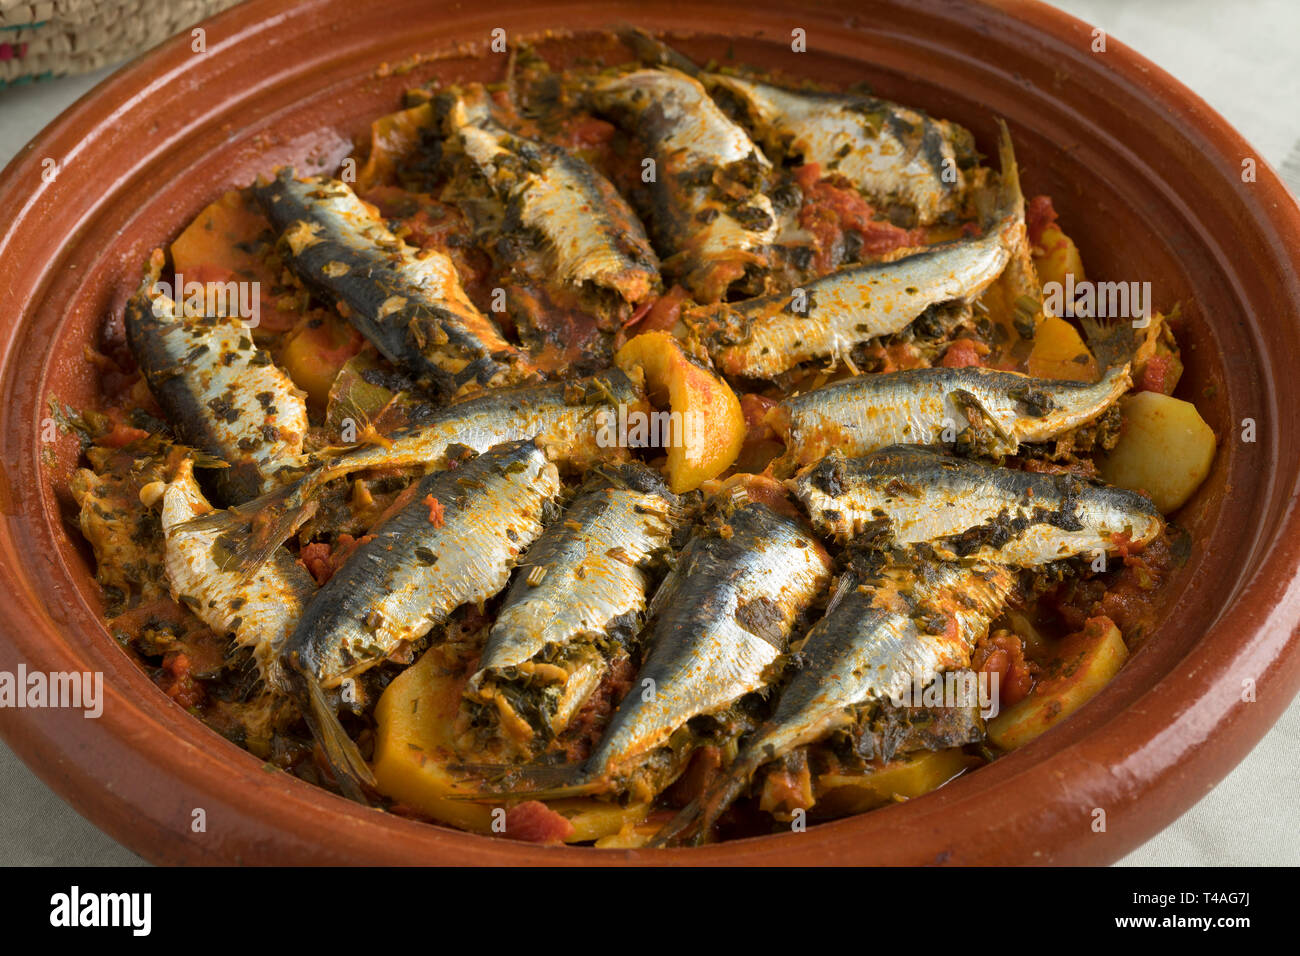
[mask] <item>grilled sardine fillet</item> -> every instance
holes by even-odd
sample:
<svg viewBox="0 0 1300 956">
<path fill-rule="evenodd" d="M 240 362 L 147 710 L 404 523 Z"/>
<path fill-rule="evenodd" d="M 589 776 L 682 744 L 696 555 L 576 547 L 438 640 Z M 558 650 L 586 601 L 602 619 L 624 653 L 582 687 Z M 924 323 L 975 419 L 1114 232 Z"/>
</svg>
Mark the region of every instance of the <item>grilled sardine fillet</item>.
<svg viewBox="0 0 1300 956">
<path fill-rule="evenodd" d="M 255 568 L 307 518 L 321 489 L 332 480 L 366 469 L 421 466 L 439 468 L 446 465 L 448 449 L 463 445 L 481 453 L 503 442 L 534 438 L 554 462 L 569 471 L 581 471 L 598 462 L 627 458 L 627 449 L 607 445 L 601 440 L 622 407 L 630 412 L 648 409 L 642 388 L 617 368 L 575 382 L 497 388 L 448 404 L 412 427 L 397 430 L 379 441 L 342 448 L 328 449 L 303 459 L 302 465 L 310 470 L 296 481 L 235 509 L 199 519 L 204 526 L 219 526 L 233 536 L 233 555 L 246 574 Z"/>
<path fill-rule="evenodd" d="M 857 376 L 783 400 L 768 416 L 768 421 L 786 444 L 783 466 L 809 465 L 837 450 L 847 457 L 860 456 L 894 444 L 964 446 L 995 456 L 1015 453 L 1021 444 L 1044 442 L 1096 420 L 1132 385 L 1128 364 L 1112 367 L 1096 384 L 1032 378 L 1022 374 L 983 368 L 926 368 Z"/>
<path fill-rule="evenodd" d="M 608 672 L 611 659 L 628 655 L 628 647 L 639 635 L 649 581 L 648 566 L 664 558 L 682 509 L 658 474 L 639 462 L 610 468 L 590 481 L 560 519 L 551 524 L 529 550 L 491 630 L 476 673 L 469 679 L 466 698 L 495 707 L 501 729 L 523 748 L 561 732 Z"/>
<path fill-rule="evenodd" d="M 552 273 L 562 284 L 612 294 L 633 307 L 650 298 L 659 288 L 658 260 L 634 211 L 607 180 L 583 160 L 554 145 L 518 135 L 499 123 L 492 115 L 485 91 L 480 87 L 463 97 L 453 96 L 447 111 L 447 129 L 506 205 L 505 221 L 537 232 L 550 256 Z"/>
<path fill-rule="evenodd" d="M 653 620 L 647 654 L 628 693 L 586 765 L 588 775 L 614 781 L 634 777 L 638 763 L 693 717 L 720 712 L 747 694 L 767 686 L 770 667 L 783 652 L 798 617 L 827 586 L 831 569 L 829 556 L 801 521 L 760 500 L 746 500 L 742 493 L 729 514 L 698 529 L 679 556 L 673 572 L 656 593 L 651 609 Z"/>
<path fill-rule="evenodd" d="M 728 375 L 770 379 L 804 362 L 820 358 L 838 358 L 860 343 L 902 331 L 927 309 L 940 303 L 971 303 L 1002 274 L 1013 254 L 1025 245 L 1026 233 L 1023 196 L 1008 130 L 1003 125 L 1000 149 L 1002 172 L 983 236 L 940 243 L 894 261 L 867 263 L 842 268 L 788 292 L 688 311 L 683 319 L 703 338 L 717 366 Z"/>
<path fill-rule="evenodd" d="M 678 841 L 692 833 L 701 839 L 761 766 L 801 746 L 815 743 L 858 722 L 863 704 L 903 696 L 909 687 L 927 684 L 944 671 L 968 666 L 974 646 L 1001 611 L 1016 581 L 1010 572 L 1002 567 L 922 564 L 914 566 L 889 566 L 861 581 L 852 570 L 839 582 L 831 608 L 800 643 L 771 717 L 749 737 L 729 771 L 655 837 L 658 843 Z"/>
<path fill-rule="evenodd" d="M 285 650 L 288 663 L 322 688 L 328 688 L 375 665 L 404 644 L 414 645 L 459 606 L 486 601 L 506 585 L 514 560 L 541 531 L 542 506 L 559 492 L 559 475 L 536 442 L 527 440 L 499 445 L 455 469 L 430 474 L 404 493 L 406 504 L 370 532 L 373 536 L 356 550 L 311 601 Z"/>
<path fill-rule="evenodd" d="M 849 266 L 827 274 L 793 291 L 688 311 L 683 319 L 703 338 L 717 367 L 727 375 L 771 379 L 802 363 L 821 358 L 837 360 L 860 343 L 902 331 L 929 307 L 946 302 L 970 302 L 996 280 L 1008 263 L 1009 251 L 1024 230 L 1023 218 L 1012 217 L 979 238 L 942 243 L 894 261 Z"/>
<path fill-rule="evenodd" d="M 142 286 L 127 303 L 124 318 L 127 341 L 153 395 L 182 442 L 228 463 L 215 477 L 217 489 L 226 504 L 239 504 L 279 486 L 279 469 L 298 464 L 308 423 L 304 394 L 254 343 L 251 331 L 236 316 L 186 316 L 184 308 L 155 289 L 163 263 L 161 251 L 155 251 Z"/>
<path fill-rule="evenodd" d="M 769 249 L 778 228 L 771 201 L 763 190 L 771 165 L 747 133 L 724 115 L 697 80 L 678 71 L 666 68 L 641 70 L 621 75 L 595 77 L 587 85 L 587 100 L 595 111 L 608 115 L 642 140 L 654 162 L 654 178 L 648 187 L 654 202 L 645 214 L 666 274 L 680 281 L 701 302 L 719 301 L 730 285 L 749 269 L 764 270 L 769 264 Z"/>
<path fill-rule="evenodd" d="M 418 250 L 396 237 L 346 183 L 323 177 L 296 179 L 292 169 L 282 169 L 272 182 L 255 186 L 254 192 L 289 251 L 288 266 L 310 290 L 343 304 L 346 318 L 389 360 L 405 368 L 438 397 L 449 400 L 480 388 L 515 384 L 539 378 L 528 357 L 504 339 L 492 320 L 480 312 L 466 296 L 451 259 L 437 250 Z"/>
<path fill-rule="evenodd" d="M 903 204 L 915 210 L 917 222 L 924 225 L 962 209 L 967 182 L 958 159 L 973 152 L 973 138 L 964 128 L 888 101 L 871 97 L 832 93 L 791 91 L 768 83 L 720 74 L 707 74 L 701 79 L 711 91 L 724 90 L 741 104 L 756 138 L 775 156 L 802 158 L 803 163 L 817 163 L 824 174 L 838 173 L 879 204 Z"/>
<path fill-rule="evenodd" d="M 1125 543 L 1146 544 L 1162 531 L 1163 519 L 1150 500 L 1132 491 L 1085 482 L 1072 475 L 1035 473 L 994 466 L 973 460 L 949 457 L 918 447 L 898 445 L 865 457 L 847 459 L 836 453 L 801 472 L 792 483 L 818 530 L 848 544 L 855 540 L 897 546 L 929 543 L 943 559 L 969 559 L 1020 566 L 1035 566 L 1080 555 L 1106 553 Z"/>
<path fill-rule="evenodd" d="M 280 547 L 250 580 L 220 568 L 222 546 L 217 532 L 186 526 L 192 519 L 212 510 L 194 478 L 191 463 L 185 460 L 169 483 L 145 487 L 142 497 L 153 488 L 161 495 L 161 524 L 165 540 L 165 568 L 172 596 L 219 634 L 231 634 L 237 646 L 251 648 L 251 656 L 268 688 L 284 693 L 288 688 L 280 656 L 296 626 L 303 610 L 316 591 L 316 584 L 304 566 L 287 550 Z"/>
</svg>

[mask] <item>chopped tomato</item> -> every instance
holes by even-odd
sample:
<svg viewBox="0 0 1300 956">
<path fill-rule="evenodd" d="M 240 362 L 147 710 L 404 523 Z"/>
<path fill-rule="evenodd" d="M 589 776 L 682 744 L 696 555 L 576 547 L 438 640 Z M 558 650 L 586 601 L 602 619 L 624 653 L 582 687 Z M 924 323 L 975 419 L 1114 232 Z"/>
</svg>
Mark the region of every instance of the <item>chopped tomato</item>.
<svg viewBox="0 0 1300 956">
<path fill-rule="evenodd" d="M 799 225 L 814 234 L 817 248 L 814 263 L 818 271 L 825 271 L 833 265 L 830 256 L 836 240 L 846 231 L 854 232 L 861 238 L 863 252 L 877 257 L 898 248 L 923 243 L 923 230 L 908 230 L 875 218 L 875 210 L 854 188 L 840 177 L 821 177 L 818 164 L 812 163 L 797 168 L 793 174 L 805 198 L 798 217 Z"/>
<path fill-rule="evenodd" d="M 332 576 L 334 569 L 330 561 L 331 546 L 327 543 L 321 542 L 314 542 L 304 546 L 299 553 L 299 558 L 303 564 L 312 575 L 318 586 L 323 586 Z"/>
<path fill-rule="evenodd" d="M 164 692 L 181 706 L 188 709 L 196 707 L 205 699 L 203 689 L 191 673 L 191 663 L 189 657 L 181 652 L 174 652 L 164 655 L 163 666 L 164 673 L 159 682 Z"/>
<path fill-rule="evenodd" d="M 822 178 L 819 163 L 806 163 L 793 169 L 793 175 L 796 183 L 806 195 Z"/>
<path fill-rule="evenodd" d="M 423 502 L 429 509 L 428 521 L 436 528 L 440 528 L 444 526 L 445 520 L 445 507 L 435 498 L 430 494 L 426 496 Z"/>
<path fill-rule="evenodd" d="M 115 448 L 121 448 L 136 440 L 147 437 L 149 432 L 128 425 L 120 419 L 121 414 L 119 410 L 113 409 L 109 413 L 113 421 L 113 427 L 107 432 L 96 437 L 95 444 L 106 447 Z"/>
<path fill-rule="evenodd" d="M 1152 356 L 1146 363 L 1140 379 L 1134 387 L 1134 391 L 1148 391 L 1166 393 L 1167 378 L 1172 362 L 1169 356 L 1156 354 Z"/>
<path fill-rule="evenodd" d="M 869 365 L 870 370 L 874 372 L 890 372 L 923 367 L 927 364 L 921 351 L 912 342 L 899 342 L 886 345 L 879 342 L 873 342 L 865 347 L 862 354 Z"/>
<path fill-rule="evenodd" d="M 746 393 L 741 396 L 740 401 L 741 410 L 746 424 L 749 431 L 746 440 L 758 441 L 775 437 L 775 431 L 766 423 L 766 419 L 771 410 L 778 404 L 775 400 L 753 393 Z"/>
<path fill-rule="evenodd" d="M 685 288 L 675 284 L 654 302 L 639 320 L 635 317 L 627 322 L 629 326 L 638 321 L 642 322 L 637 332 L 652 331 L 670 331 L 678 322 L 682 306 L 689 294 Z"/>
<path fill-rule="evenodd" d="M 581 113 L 567 120 L 564 124 L 559 144 L 570 150 L 590 149 L 605 146 L 615 135 L 615 128 L 612 124 L 585 113 Z"/>
<path fill-rule="evenodd" d="M 1025 659 L 1023 639 L 1008 630 L 999 630 L 980 643 L 973 656 L 972 665 L 977 672 L 988 675 L 997 674 L 1001 705 L 1005 707 L 1014 705 L 1028 695 L 1034 684 L 1034 665 Z"/>
<path fill-rule="evenodd" d="M 299 553 L 299 561 L 306 567 L 318 584 L 323 586 L 343 565 L 358 547 L 373 539 L 374 535 L 365 535 L 357 539 L 346 533 L 341 533 L 332 545 L 320 542 L 315 542 L 304 546 Z"/>
<path fill-rule="evenodd" d="M 559 844 L 574 833 L 574 826 L 569 820 L 540 801 L 530 800 L 509 809 L 506 814 L 504 835 L 508 838 L 526 842 L 546 844 Z"/>
<path fill-rule="evenodd" d="M 963 337 L 956 340 L 949 345 L 940 363 L 942 367 L 951 368 L 978 367 L 982 365 L 982 359 L 990 353 L 990 348 L 984 343 Z"/>
<path fill-rule="evenodd" d="M 1056 224 L 1058 217 L 1050 197 L 1045 195 L 1039 195 L 1031 199 L 1026 210 L 1026 226 L 1029 243 L 1033 246 L 1041 246 L 1042 236 L 1045 229 Z"/>
</svg>

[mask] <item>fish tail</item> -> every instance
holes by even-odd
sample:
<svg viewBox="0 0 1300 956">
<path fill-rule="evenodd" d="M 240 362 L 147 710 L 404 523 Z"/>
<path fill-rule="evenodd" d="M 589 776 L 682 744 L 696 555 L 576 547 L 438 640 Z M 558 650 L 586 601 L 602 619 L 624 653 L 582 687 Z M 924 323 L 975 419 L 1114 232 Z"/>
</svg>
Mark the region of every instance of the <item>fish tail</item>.
<svg viewBox="0 0 1300 956">
<path fill-rule="evenodd" d="M 646 843 L 648 847 L 699 845 L 706 842 L 715 824 L 725 811 L 744 791 L 761 762 L 757 750 L 751 750 L 739 757 L 726 776 L 702 795 L 694 799 L 683 808 Z"/>
<path fill-rule="evenodd" d="M 305 674 L 302 678 L 306 686 L 308 707 L 304 709 L 304 716 L 313 735 L 324 751 L 326 759 L 344 795 L 357 802 L 365 804 L 369 803 L 362 789 L 362 785 L 375 789 L 377 784 L 372 772 L 355 744 L 345 731 L 334 710 L 326 700 L 318 681 Z"/>
<path fill-rule="evenodd" d="M 624 24 L 617 29 L 618 38 L 632 49 L 639 60 L 646 65 L 659 66 L 667 66 L 693 77 L 697 77 L 701 72 L 700 67 L 693 61 L 644 29 Z"/>
<path fill-rule="evenodd" d="M 1089 347 L 1103 372 L 1131 363 L 1138 345 L 1131 322 L 1127 319 L 1104 318 L 1100 319 L 1080 315 L 1077 319 Z"/>
<path fill-rule="evenodd" d="M 1025 212 L 1025 202 L 1020 180 L 1018 166 L 1009 129 L 1005 121 L 998 117 L 999 133 L 998 149 L 1000 166 L 1000 175 L 997 190 L 992 209 L 987 217 L 993 223 L 1014 219 L 1023 220 Z"/>
<path fill-rule="evenodd" d="M 446 799 L 473 802 L 491 802 L 509 798 L 548 800 L 590 795 L 605 789 L 599 780 L 585 778 L 582 770 L 569 765 L 551 765 L 517 766 L 465 763 L 456 768 L 463 774 L 484 777 L 492 780 L 492 789 L 477 788 L 473 793 L 449 794 Z"/>
<path fill-rule="evenodd" d="M 214 532 L 218 533 L 216 555 L 218 567 L 225 572 L 238 571 L 244 581 L 249 579 L 316 509 L 316 502 L 309 500 L 315 489 L 315 483 L 309 476 L 293 484 L 276 489 L 246 503 L 226 510 L 213 511 L 179 525 L 185 530 Z"/>
</svg>

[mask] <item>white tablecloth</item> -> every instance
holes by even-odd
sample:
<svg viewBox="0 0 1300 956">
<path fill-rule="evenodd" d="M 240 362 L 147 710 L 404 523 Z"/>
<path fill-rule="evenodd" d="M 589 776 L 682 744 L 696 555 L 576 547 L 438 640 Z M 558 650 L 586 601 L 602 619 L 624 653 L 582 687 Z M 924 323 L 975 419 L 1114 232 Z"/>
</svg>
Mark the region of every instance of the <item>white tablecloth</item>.
<svg viewBox="0 0 1300 956">
<path fill-rule="evenodd" d="M 1295 0 L 1243 0 L 1234 4 L 1213 0 L 1149 0 L 1141 4 L 1115 0 L 1063 0 L 1058 5 L 1130 45 L 1178 77 L 1236 125 L 1266 160 L 1278 168 L 1293 149 L 1300 150 L 1300 3 Z M 1231 774 L 1180 819 L 1122 861 L 1122 865 L 1295 864 L 1300 861 L 1300 776 L 1293 763 L 1300 750 L 1300 704 L 1298 700 L 1248 757 Z M 108 865 L 140 863 L 139 858 L 96 829 L 47 789 L 7 748 L 0 744 L 0 864 Z M 4 163 L 59 112 L 111 71 L 0 91 L 0 164 Z"/>
</svg>

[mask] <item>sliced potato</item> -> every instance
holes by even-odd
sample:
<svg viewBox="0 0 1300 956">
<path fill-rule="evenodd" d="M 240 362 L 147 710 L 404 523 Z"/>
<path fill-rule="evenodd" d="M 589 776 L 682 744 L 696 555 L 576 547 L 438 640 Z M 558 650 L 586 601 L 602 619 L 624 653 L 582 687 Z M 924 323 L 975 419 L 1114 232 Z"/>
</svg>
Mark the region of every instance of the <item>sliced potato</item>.
<svg viewBox="0 0 1300 956">
<path fill-rule="evenodd" d="M 171 245 L 170 250 L 175 270 L 197 281 L 224 281 L 232 277 L 255 270 L 259 264 L 255 255 L 249 251 L 249 243 L 269 229 L 269 223 L 243 190 L 230 190 L 205 208 Z"/>
<path fill-rule="evenodd" d="M 422 130 L 434 123 L 433 107 L 429 102 L 411 108 L 382 116 L 372 122 L 368 156 L 364 165 L 357 173 L 356 189 L 362 192 L 389 179 L 398 164 L 418 147 Z"/>
<path fill-rule="evenodd" d="M 595 841 L 594 846 L 601 849 L 635 849 L 643 846 L 665 825 L 666 819 L 651 819 L 626 827 L 618 832 L 603 836 Z"/>
<path fill-rule="evenodd" d="M 239 282 L 255 283 L 258 296 L 258 331 L 281 332 L 288 330 L 299 320 L 301 313 L 288 296 L 281 305 L 270 293 L 279 280 L 256 251 L 270 230 L 270 224 L 247 190 L 230 190 L 205 208 L 169 247 L 174 270 L 187 286 L 191 281 L 203 284 Z"/>
<path fill-rule="evenodd" d="M 979 757 L 973 756 L 956 747 L 938 751 L 919 752 L 905 755 L 877 769 L 862 774 L 826 773 L 816 777 L 817 800 L 815 807 L 819 815 L 839 816 L 860 813 L 886 805 L 901 798 L 912 799 L 936 789 L 981 762 Z"/>
<path fill-rule="evenodd" d="M 1033 259 L 1039 278 L 1044 285 L 1050 282 L 1055 282 L 1065 286 L 1067 275 L 1072 274 L 1076 285 L 1086 280 L 1079 250 L 1075 244 L 1056 224 L 1044 228 L 1040 238 L 1039 254 L 1034 255 Z"/>
<path fill-rule="evenodd" d="M 1032 350 L 1029 355 L 1027 369 L 1029 375 L 1040 378 L 1092 382 L 1097 380 L 1099 376 L 1096 361 L 1077 330 L 1070 322 L 1053 315 L 1046 315 L 1043 321 L 1036 327 Z"/>
<path fill-rule="evenodd" d="M 1102 689 L 1116 674 L 1127 659 L 1128 651 L 1119 630 L 1109 618 L 1097 617 L 1089 620 L 1082 631 L 1064 639 L 1058 659 L 1051 665 L 1048 673 L 1022 701 L 1004 710 L 987 723 L 989 740 L 1003 750 L 1013 750 L 1031 741 L 1071 714 Z"/>
<path fill-rule="evenodd" d="M 466 676 L 446 660 L 441 648 L 434 647 L 390 683 L 378 702 L 374 713 L 377 724 L 373 768 L 380 792 L 429 815 L 442 822 L 480 832 L 491 832 L 491 806 L 447 799 L 449 795 L 474 792 L 447 768 L 454 759 L 452 730 Z"/>
<path fill-rule="evenodd" d="M 690 491 L 725 471 L 736 460 L 748 430 L 738 398 L 728 384 L 712 371 L 688 356 L 677 339 L 663 331 L 650 331 L 636 336 L 621 347 L 615 357 L 616 364 L 629 374 L 638 369 L 643 372 L 649 397 L 658 408 L 667 404 L 673 416 L 666 468 L 669 487 L 675 494 Z"/>
<path fill-rule="evenodd" d="M 280 363 L 296 385 L 305 391 L 312 402 L 321 407 L 326 405 L 331 387 L 343 365 L 363 347 L 364 341 L 359 333 L 345 321 L 329 313 L 317 311 L 308 315 L 288 336 L 280 354 Z"/>
<path fill-rule="evenodd" d="M 375 708 L 376 739 L 373 768 L 380 792 L 439 821 L 474 832 L 493 833 L 493 806 L 448 798 L 473 792 L 473 788 L 449 768 L 458 761 L 453 748 L 453 727 L 468 674 L 458 661 L 448 659 L 442 648 L 434 647 L 390 683 Z M 649 812 L 645 804 L 627 806 L 585 798 L 548 801 L 548 807 L 566 817 L 575 828 L 566 842 L 588 842 L 635 828 Z"/>
<path fill-rule="evenodd" d="M 1117 486 L 1148 493 L 1161 513 L 1167 514 L 1176 510 L 1186 502 L 1209 474 L 1216 448 L 1216 436 L 1192 404 L 1158 392 L 1143 391 L 1122 399 L 1123 430 L 1115 447 L 1099 461 L 1099 471 L 1104 480 Z"/>
</svg>

